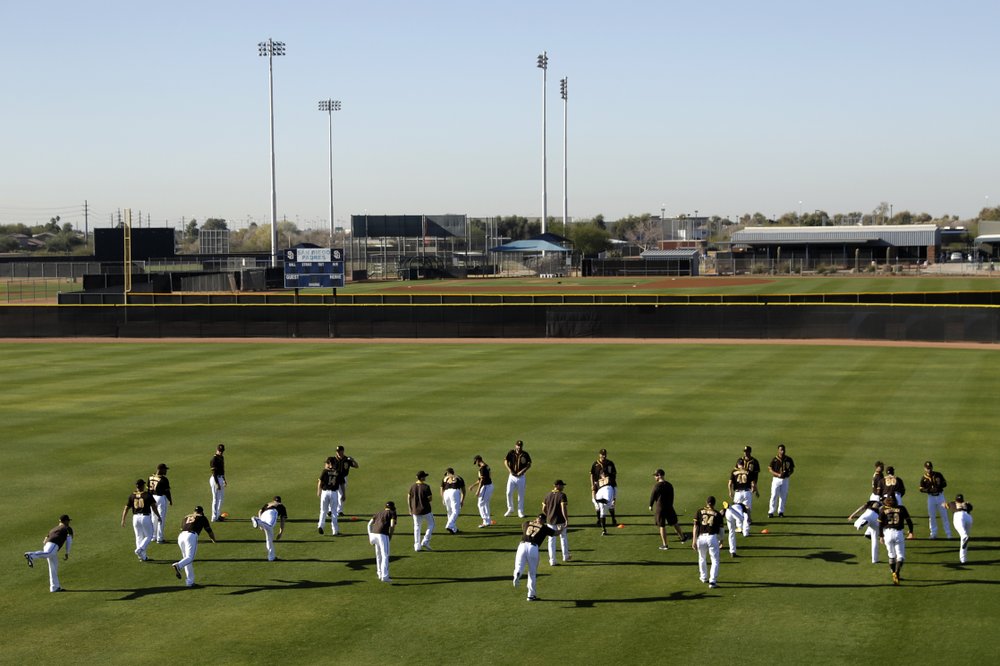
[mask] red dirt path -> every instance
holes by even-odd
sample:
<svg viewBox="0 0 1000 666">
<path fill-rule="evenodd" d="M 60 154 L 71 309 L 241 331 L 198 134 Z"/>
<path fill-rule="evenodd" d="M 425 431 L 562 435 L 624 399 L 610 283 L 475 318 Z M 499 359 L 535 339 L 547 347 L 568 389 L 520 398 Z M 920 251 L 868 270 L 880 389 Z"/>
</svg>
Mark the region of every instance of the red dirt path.
<svg viewBox="0 0 1000 666">
<path fill-rule="evenodd" d="M 413 283 L 381 289 L 378 293 L 445 293 L 453 294 L 490 292 L 491 293 L 522 293 L 551 292 L 558 284 L 560 292 L 580 292 L 591 293 L 601 291 L 622 291 L 626 286 L 626 281 L 616 284 L 595 285 L 591 284 L 582 285 L 564 284 L 561 280 L 553 279 L 548 284 L 530 285 L 505 285 L 492 281 L 466 280 L 462 284 L 450 283 L 445 287 L 431 282 Z M 666 277 L 654 280 L 643 277 L 635 277 L 636 282 L 644 289 L 670 289 L 704 287 L 708 284 L 724 287 L 767 284 L 774 280 L 762 278 L 730 277 Z"/>
</svg>

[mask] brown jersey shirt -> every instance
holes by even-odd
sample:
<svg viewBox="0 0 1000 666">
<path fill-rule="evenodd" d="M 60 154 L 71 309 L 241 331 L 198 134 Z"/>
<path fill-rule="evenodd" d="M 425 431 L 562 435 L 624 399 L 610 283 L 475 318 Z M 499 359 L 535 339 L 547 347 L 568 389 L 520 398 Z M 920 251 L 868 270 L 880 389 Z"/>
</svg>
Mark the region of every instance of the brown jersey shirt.
<svg viewBox="0 0 1000 666">
<path fill-rule="evenodd" d="M 74 533 L 72 528 L 69 526 L 61 523 L 51 530 L 50 530 L 44 541 L 46 543 L 55 543 L 57 546 L 57 550 L 63 546 L 68 538 L 72 537 Z"/>
<path fill-rule="evenodd" d="M 135 491 L 127 497 L 126 506 L 132 511 L 133 515 L 150 515 L 152 510 L 151 508 L 154 501 L 150 493 L 146 491 Z"/>
<path fill-rule="evenodd" d="M 429 485 L 425 483 L 415 483 L 410 487 L 408 495 L 410 515 L 425 515 L 432 512 L 432 491 Z"/>
<path fill-rule="evenodd" d="M 546 522 L 551 525 L 565 525 L 568 521 L 568 517 L 562 506 L 567 503 L 567 497 L 564 492 L 553 490 L 547 494 L 543 502 L 543 512 L 546 517 Z"/>
<path fill-rule="evenodd" d="M 522 527 L 522 542 L 527 542 L 537 546 L 541 545 L 546 537 L 555 534 L 554 530 L 543 523 L 541 523 L 536 520 L 524 523 Z"/>
<path fill-rule="evenodd" d="M 397 519 L 397 513 L 389 509 L 385 509 L 375 514 L 372 518 L 372 524 L 371 531 L 375 533 L 388 535 L 393 524 Z"/>
</svg>

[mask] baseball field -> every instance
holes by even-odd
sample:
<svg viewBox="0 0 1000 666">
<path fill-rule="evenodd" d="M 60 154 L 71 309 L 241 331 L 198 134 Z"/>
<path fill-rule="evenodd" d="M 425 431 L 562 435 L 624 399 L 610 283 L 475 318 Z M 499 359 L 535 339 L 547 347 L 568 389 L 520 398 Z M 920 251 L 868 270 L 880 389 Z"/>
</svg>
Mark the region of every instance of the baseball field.
<svg viewBox="0 0 1000 666">
<path fill-rule="evenodd" d="M 3 484 L 5 563 L 0 569 L 5 637 L 0 662 L 123 663 L 162 659 L 198 663 L 592 663 L 869 663 L 889 654 L 900 663 L 992 663 L 998 649 L 1000 533 L 992 498 L 998 467 L 994 398 L 1000 393 L 997 349 L 753 344 L 444 343 L 204 342 L 0 343 Z M 685 530 L 709 493 L 724 499 L 728 474 L 746 443 L 766 467 L 780 442 L 797 463 L 785 519 L 766 519 L 767 481 L 754 505 L 755 526 L 734 560 L 724 551 L 717 590 L 700 583 L 691 542 L 662 551 L 647 508 L 653 470 L 665 467 Z M 573 561 L 553 568 L 542 557 L 537 603 L 510 584 L 520 521 L 505 517 L 503 456 L 519 437 L 534 460 L 526 485 L 532 510 L 559 477 L 568 483 Z M 874 460 L 893 464 L 909 490 L 904 499 L 917 524 L 900 587 L 892 586 L 887 565 L 870 564 L 868 543 L 845 518 L 866 499 Z M 196 504 L 209 506 L 208 461 L 219 442 L 227 444 L 227 522 L 217 524 L 218 545 L 203 536 L 195 565 L 198 587 L 188 590 L 173 575 L 178 524 Z M 160 461 L 169 464 L 175 502 L 167 518 L 168 543 L 150 547 L 151 563 L 137 562 L 131 525 L 119 527 L 122 508 L 136 478 L 146 478 Z M 916 488 L 926 458 L 976 507 L 969 563 L 959 566 L 957 541 L 928 540 L 925 502 Z M 479 530 L 474 501 L 466 501 L 457 536 L 446 533 L 437 485 L 449 465 L 472 483 L 477 452 L 492 466 L 497 484 L 492 505 L 497 525 Z M 316 478 L 338 443 L 361 463 L 351 474 L 342 536 L 317 535 Z M 625 526 L 602 538 L 589 502 L 588 469 L 602 446 L 619 468 L 619 516 Z M 429 472 L 439 521 L 432 552 L 414 553 L 405 493 L 420 468 Z M 59 561 L 63 594 L 49 594 L 44 561 L 29 570 L 21 552 L 37 549 L 62 512 L 71 515 L 76 535 L 69 561 Z M 378 583 L 364 524 L 390 498 L 403 510 L 392 546 L 391 585 Z M 262 532 L 250 528 L 249 517 L 275 493 L 283 497 L 291 518 L 273 563 L 266 562 Z"/>
</svg>

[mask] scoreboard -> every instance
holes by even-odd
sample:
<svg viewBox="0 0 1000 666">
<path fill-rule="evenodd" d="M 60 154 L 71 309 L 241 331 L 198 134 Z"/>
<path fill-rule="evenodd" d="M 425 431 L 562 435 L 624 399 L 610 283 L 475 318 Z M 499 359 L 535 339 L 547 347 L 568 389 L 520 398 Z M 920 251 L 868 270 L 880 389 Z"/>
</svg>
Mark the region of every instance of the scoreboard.
<svg viewBox="0 0 1000 666">
<path fill-rule="evenodd" d="M 342 249 L 328 248 L 292 248 L 285 250 L 284 271 L 284 288 L 321 287 L 344 287 L 345 279 L 344 253 Z"/>
</svg>

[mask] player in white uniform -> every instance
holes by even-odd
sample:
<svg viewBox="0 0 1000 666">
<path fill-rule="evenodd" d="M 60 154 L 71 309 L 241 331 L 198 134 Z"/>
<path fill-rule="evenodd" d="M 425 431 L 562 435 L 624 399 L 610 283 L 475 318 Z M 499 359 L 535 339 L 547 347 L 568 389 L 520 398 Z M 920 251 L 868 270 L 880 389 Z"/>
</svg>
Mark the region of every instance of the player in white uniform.
<svg viewBox="0 0 1000 666">
<path fill-rule="evenodd" d="M 864 526 L 865 532 L 864 536 L 870 540 L 871 544 L 871 562 L 876 565 L 879 561 L 878 520 L 878 509 L 880 508 L 881 502 L 874 500 L 869 500 L 853 512 L 848 518 L 848 520 L 854 520 L 854 526 L 856 530 L 860 530 Z M 854 516 L 858 516 L 856 520 Z"/>
<path fill-rule="evenodd" d="M 592 500 L 597 516 L 597 523 L 602 529 L 602 535 L 607 535 L 607 518 L 610 514 L 612 525 L 618 525 L 615 509 L 617 494 L 617 470 L 614 462 L 608 459 L 606 449 L 600 449 L 597 460 L 592 465 L 590 472 L 590 479 L 592 491 Z"/>
<path fill-rule="evenodd" d="M 383 511 L 377 513 L 368 521 L 367 528 L 370 543 L 375 547 L 377 577 L 380 582 L 392 582 L 389 575 L 390 541 L 397 523 L 397 514 L 394 502 L 388 500 Z"/>
<path fill-rule="evenodd" d="M 324 534 L 324 526 L 328 516 L 330 519 L 331 535 L 339 535 L 339 525 L 338 516 L 341 506 L 341 497 L 339 492 L 341 481 L 335 457 L 331 456 L 326 459 L 323 470 L 317 482 L 317 495 L 320 499 L 320 513 L 317 528 L 319 534 Z"/>
<path fill-rule="evenodd" d="M 158 509 L 152 496 L 146 488 L 146 482 L 142 479 L 138 479 L 135 484 L 136 490 L 128 497 L 121 516 L 121 527 L 125 528 L 125 520 L 130 509 L 133 515 L 132 525 L 134 530 L 135 540 L 135 548 L 134 553 L 140 561 L 148 561 L 147 549 L 153 537 L 153 530 L 152 515 L 159 517 Z"/>
<path fill-rule="evenodd" d="M 72 519 L 66 514 L 59 517 L 59 524 L 49 532 L 43 541 L 43 550 L 25 552 L 24 556 L 29 567 L 33 567 L 35 559 L 45 559 L 47 563 L 50 583 L 50 592 L 59 592 L 64 591 L 60 584 L 58 576 L 58 551 L 64 546 L 64 559 L 68 561 L 74 533 L 69 524 Z"/>
<path fill-rule="evenodd" d="M 168 466 L 162 463 L 157 466 L 156 474 L 149 476 L 148 487 L 156 504 L 159 515 L 152 518 L 153 538 L 157 543 L 164 543 L 164 525 L 166 518 L 168 506 L 172 506 L 172 497 L 171 490 L 167 476 Z"/>
<path fill-rule="evenodd" d="M 251 518 L 251 524 L 255 529 L 259 529 L 265 532 L 267 556 L 268 561 L 276 561 L 274 542 L 282 537 L 287 517 L 287 512 L 280 496 L 274 496 L 273 500 L 262 506 L 257 515 Z M 273 530 L 277 523 L 279 527 L 276 536 Z"/>
<path fill-rule="evenodd" d="M 789 477 L 795 472 L 795 464 L 793 459 L 785 454 L 785 445 L 778 445 L 777 454 L 772 460 L 769 466 L 769 471 L 772 476 L 772 481 L 768 512 L 768 517 L 773 519 L 774 513 L 783 518 L 787 499 L 789 484 Z"/>
<path fill-rule="evenodd" d="M 345 455 L 345 449 L 343 445 L 336 446 L 336 454 L 334 464 L 334 468 L 338 471 L 339 483 L 338 491 L 339 497 L 339 514 L 343 516 L 343 508 L 345 504 L 349 473 L 352 468 L 356 469 L 360 468 L 358 463 L 353 457 Z"/>
<path fill-rule="evenodd" d="M 517 495 L 517 513 L 520 518 L 524 518 L 524 506 L 526 483 L 525 475 L 532 463 L 531 457 L 523 448 L 523 440 L 517 440 L 514 449 L 510 450 L 505 457 L 505 465 L 509 473 L 506 490 L 507 506 L 505 517 L 511 515 L 514 510 L 514 496 Z"/>
<path fill-rule="evenodd" d="M 178 539 L 178 544 L 182 556 L 180 560 L 172 564 L 176 577 L 180 580 L 183 570 L 185 577 L 185 583 L 187 587 L 194 587 L 195 581 L 193 562 L 197 552 L 200 532 L 204 529 L 208 534 L 213 543 L 216 543 L 216 538 L 202 507 L 197 505 L 192 514 L 187 515 L 182 521 Z"/>
<path fill-rule="evenodd" d="M 540 514 L 533 520 L 522 524 L 522 538 L 517 550 L 513 575 L 513 586 L 517 588 L 522 573 L 526 568 L 528 581 L 527 588 L 527 601 L 537 601 L 537 588 L 536 584 L 539 559 L 539 547 L 546 537 L 551 537 L 555 533 L 545 522 L 545 514 Z"/>
<path fill-rule="evenodd" d="M 965 501 L 963 494 L 958 494 L 953 502 L 947 502 L 943 503 L 945 507 L 953 510 L 953 524 L 960 539 L 959 559 L 960 563 L 965 564 L 967 560 L 968 545 L 973 521 L 971 514 L 973 507 L 971 503 Z"/>
<path fill-rule="evenodd" d="M 729 553 L 731 557 L 736 557 L 737 553 L 736 538 L 736 533 L 741 533 L 746 536 L 750 527 L 746 525 L 747 517 L 746 507 L 741 503 L 728 504 L 725 501 L 723 505 L 727 528 Z"/>
<path fill-rule="evenodd" d="M 212 502 L 211 521 L 219 521 L 224 519 L 221 514 L 221 508 L 223 501 L 227 484 L 225 476 L 225 462 L 224 458 L 225 444 L 218 444 L 216 452 L 210 462 L 211 475 L 210 478 L 210 487 L 212 495 Z"/>
<path fill-rule="evenodd" d="M 464 504 L 466 490 L 464 478 L 455 474 L 454 469 L 449 467 L 446 471 L 440 486 L 442 502 L 445 508 L 447 517 L 446 530 L 452 534 L 458 534 L 457 522 L 461 509 Z"/>
<path fill-rule="evenodd" d="M 710 495 L 706 501 L 706 506 L 697 511 L 694 518 L 692 548 L 698 552 L 699 560 L 699 576 L 702 583 L 708 582 L 710 588 L 715 588 L 717 584 L 719 565 L 720 545 L 718 536 L 723 526 L 723 516 L 715 510 L 716 497 Z M 711 565 L 707 564 L 710 559 Z"/>
<path fill-rule="evenodd" d="M 929 539 L 935 539 L 937 535 L 937 518 L 940 514 L 941 522 L 947 538 L 951 539 L 952 535 L 947 518 L 947 511 L 944 505 L 944 489 L 948 486 L 943 474 L 934 470 L 932 461 L 927 461 L 923 464 L 925 470 L 920 482 L 919 491 L 927 495 L 927 507 L 929 519 Z"/>
<path fill-rule="evenodd" d="M 879 519 L 880 537 L 886 548 L 891 570 L 893 583 L 898 586 L 905 557 L 905 538 L 912 538 L 913 524 L 906 506 L 899 506 L 894 493 L 890 493 L 884 498 L 882 507 L 879 512 Z M 904 536 L 903 530 L 904 522 L 908 529 L 907 536 Z"/>
<path fill-rule="evenodd" d="M 747 468 L 747 462 L 745 458 L 740 458 L 731 473 L 728 483 L 728 491 L 732 504 L 742 504 L 745 510 L 745 516 L 743 522 L 743 537 L 749 536 L 750 524 L 750 508 L 756 483 L 751 480 L 751 475 Z"/>
<path fill-rule="evenodd" d="M 492 524 L 491 513 L 491 499 L 494 487 L 492 481 L 490 467 L 485 462 L 481 455 L 476 455 L 473 460 L 478 469 L 478 480 L 470 487 L 470 492 L 475 489 L 477 500 L 477 506 L 481 520 L 480 528 L 484 528 L 488 527 Z"/>
</svg>

